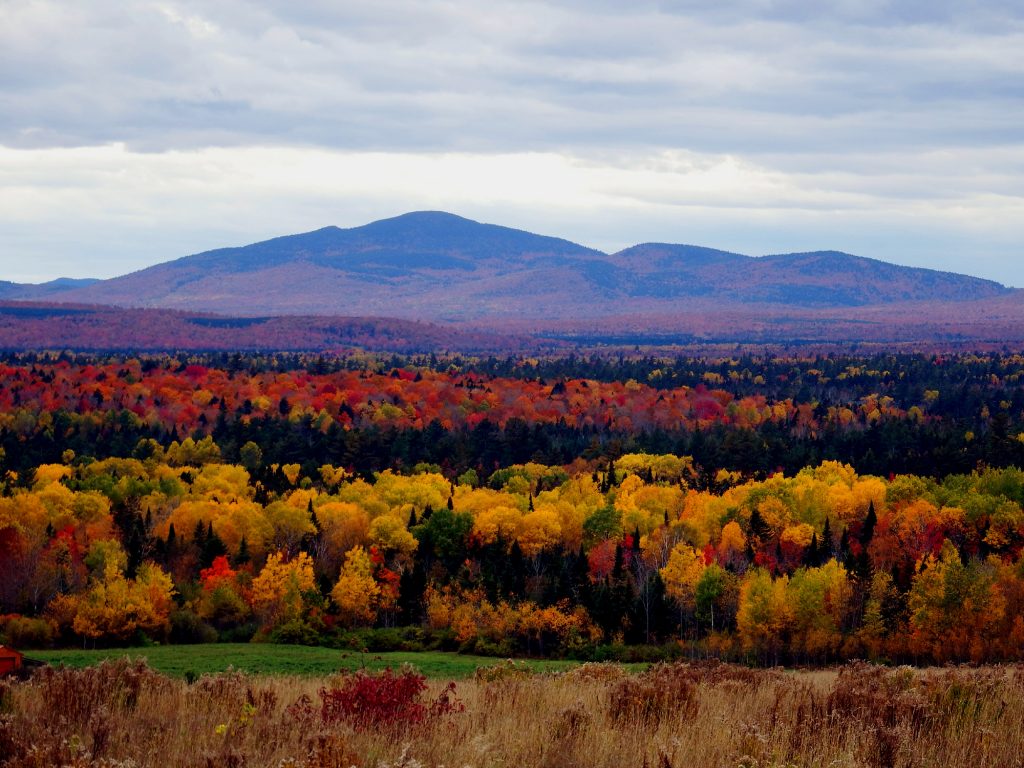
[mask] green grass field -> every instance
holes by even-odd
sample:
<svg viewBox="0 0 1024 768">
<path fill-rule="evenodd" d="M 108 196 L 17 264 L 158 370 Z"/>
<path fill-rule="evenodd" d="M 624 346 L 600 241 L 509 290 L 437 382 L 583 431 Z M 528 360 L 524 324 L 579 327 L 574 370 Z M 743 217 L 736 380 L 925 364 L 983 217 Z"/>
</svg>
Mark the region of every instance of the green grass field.
<svg viewBox="0 0 1024 768">
<path fill-rule="evenodd" d="M 197 675 L 222 672 L 230 668 L 253 674 L 322 676 L 341 671 L 353 671 L 363 668 L 375 671 L 410 664 L 426 676 L 434 678 L 457 679 L 471 676 L 478 667 L 501 663 L 501 659 L 441 652 L 398 652 L 364 653 L 315 647 L 263 644 L 209 644 L 205 645 L 181 645 L 123 649 L 36 651 L 27 654 L 32 658 L 55 665 L 60 664 L 70 667 L 82 667 L 97 664 L 103 660 L 123 657 L 144 658 L 152 668 L 169 675 L 183 677 L 190 673 Z M 536 671 L 560 671 L 574 666 L 578 662 L 550 660 L 526 660 L 526 664 Z"/>
</svg>

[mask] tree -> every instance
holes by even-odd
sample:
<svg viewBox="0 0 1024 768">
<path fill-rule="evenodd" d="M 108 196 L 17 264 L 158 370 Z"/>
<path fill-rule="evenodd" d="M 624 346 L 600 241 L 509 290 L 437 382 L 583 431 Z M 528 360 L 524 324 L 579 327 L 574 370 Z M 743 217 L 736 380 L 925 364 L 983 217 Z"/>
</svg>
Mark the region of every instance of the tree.
<svg viewBox="0 0 1024 768">
<path fill-rule="evenodd" d="M 254 441 L 247 441 L 239 450 L 240 463 L 251 473 L 255 472 L 261 468 L 263 463 L 263 453 L 261 448 Z"/>
<path fill-rule="evenodd" d="M 739 602 L 737 616 L 737 630 L 745 649 L 755 653 L 763 661 L 779 662 L 780 653 L 785 647 L 785 640 L 791 624 L 792 616 L 785 592 L 790 579 L 786 575 L 773 580 L 770 573 L 761 567 L 748 571 L 740 587 Z"/>
<path fill-rule="evenodd" d="M 141 564 L 135 579 L 127 579 L 116 563 L 108 564 L 102 578 L 94 579 L 89 589 L 74 600 L 74 617 L 72 627 L 77 634 L 94 640 L 103 638 L 127 641 L 139 632 L 158 638 L 165 636 L 170 628 L 169 616 L 173 603 L 173 584 L 169 576 L 156 565 L 148 562 Z"/>
<path fill-rule="evenodd" d="M 313 600 L 317 595 L 312 559 L 305 553 L 300 553 L 293 559 L 287 560 L 282 552 L 276 552 L 268 556 L 266 563 L 251 585 L 250 603 L 265 633 L 281 625 L 292 622 L 302 622 Z"/>
<path fill-rule="evenodd" d="M 696 590 L 706 568 L 703 556 L 685 542 L 680 542 L 672 550 L 667 564 L 660 571 L 667 595 L 676 603 L 680 610 L 680 616 L 687 612 L 693 612 L 696 608 Z"/>
<path fill-rule="evenodd" d="M 373 623 L 376 617 L 381 590 L 373 576 L 373 566 L 370 558 L 363 546 L 356 546 L 348 552 L 337 583 L 331 592 L 331 596 L 338 610 L 340 620 L 344 626 L 365 626 Z"/>
<path fill-rule="evenodd" d="M 721 601 L 726 593 L 727 585 L 727 573 L 714 562 L 706 567 L 700 576 L 695 588 L 695 595 L 696 617 L 698 624 L 707 623 L 711 632 L 715 632 L 716 606 L 720 607 L 717 615 L 722 616 Z"/>
</svg>

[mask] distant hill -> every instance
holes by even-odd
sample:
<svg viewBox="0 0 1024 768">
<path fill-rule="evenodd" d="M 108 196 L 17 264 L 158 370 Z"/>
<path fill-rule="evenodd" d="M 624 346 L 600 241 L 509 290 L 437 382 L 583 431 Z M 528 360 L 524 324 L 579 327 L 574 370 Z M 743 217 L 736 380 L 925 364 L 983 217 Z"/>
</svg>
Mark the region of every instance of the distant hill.
<svg viewBox="0 0 1024 768">
<path fill-rule="evenodd" d="M 415 212 L 350 229 L 331 227 L 236 248 L 219 249 L 182 258 L 123 276 L 61 291 L 59 301 L 251 315 L 360 315 L 464 323 L 534 320 L 557 324 L 567 320 L 621 316 L 659 316 L 703 306 L 709 311 L 755 305 L 797 308 L 849 308 L 909 302 L 975 301 L 1012 295 L 1012 290 L 992 281 L 931 270 L 905 267 L 833 251 L 753 257 L 689 245 L 646 243 L 610 255 L 565 240 L 478 222 L 441 212 Z"/>
<path fill-rule="evenodd" d="M 16 299 L 23 300 L 43 299 L 53 297 L 68 291 L 89 286 L 99 282 L 99 280 L 88 278 L 84 279 L 64 278 L 60 278 L 40 284 L 23 284 L 0 280 L 0 300 Z"/>
<path fill-rule="evenodd" d="M 738 346 L 802 347 L 810 350 L 865 343 L 872 346 L 924 349 L 993 349 L 1024 344 L 1024 296 L 1018 293 L 999 298 L 964 302 L 927 303 L 915 302 L 843 308 L 789 308 L 781 305 L 723 306 L 714 310 L 695 304 L 671 313 L 640 315 L 627 313 L 597 318 L 572 318 L 561 320 L 501 319 L 475 325 L 437 324 L 393 318 L 329 316 L 234 316 L 161 309 L 116 308 L 81 304 L 0 301 L 0 350 L 65 349 L 88 351 L 260 350 L 271 351 L 342 351 L 354 348 L 401 353 L 447 351 L 471 354 L 542 354 L 573 350 L 633 350 L 636 345 L 672 351 L 684 348 L 700 355 L 715 347 L 715 354 L 730 354 Z"/>
<path fill-rule="evenodd" d="M 539 342 L 536 338 L 458 328 L 391 318 L 314 316 L 238 317 L 160 309 L 125 309 L 100 306 L 0 301 L 0 350 L 67 349 L 82 351 L 163 351 L 186 350 L 219 351 L 342 351 L 355 348 L 402 353 L 449 351 L 468 353 L 513 353 L 537 349 L 552 350 L 568 345 L 564 342 Z"/>
</svg>

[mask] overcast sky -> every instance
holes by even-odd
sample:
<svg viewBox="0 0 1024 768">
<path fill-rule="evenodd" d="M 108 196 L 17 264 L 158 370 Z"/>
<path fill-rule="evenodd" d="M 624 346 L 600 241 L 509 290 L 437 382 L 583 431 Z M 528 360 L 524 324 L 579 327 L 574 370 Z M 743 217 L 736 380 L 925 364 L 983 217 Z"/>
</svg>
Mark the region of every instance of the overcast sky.
<svg viewBox="0 0 1024 768">
<path fill-rule="evenodd" d="M 411 210 L 435 209 L 563 237 L 609 251 L 642 241 L 685 242 L 757 254 L 833 248 L 901 263 L 970 273 L 1024 287 L 1024 5 L 1019 0 L 878 2 L 874 0 L 697 2 L 393 0 L 164 0 L 0 0 L 0 278 L 33 282 L 63 275 L 108 277 L 199 251 L 327 226 L 354 226 Z"/>
</svg>

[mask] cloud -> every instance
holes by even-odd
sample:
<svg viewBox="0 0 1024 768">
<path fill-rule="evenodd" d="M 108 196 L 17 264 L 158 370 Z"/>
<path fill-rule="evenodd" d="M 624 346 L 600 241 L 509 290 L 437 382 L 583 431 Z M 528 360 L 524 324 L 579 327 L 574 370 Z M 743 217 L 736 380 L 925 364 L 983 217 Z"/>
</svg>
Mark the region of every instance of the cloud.
<svg viewBox="0 0 1024 768">
<path fill-rule="evenodd" d="M 0 150 L 0 253 L 7 254 L 7 279 L 31 280 L 63 274 L 106 277 L 190 253 L 333 224 L 350 227 L 413 209 L 444 209 L 482 220 L 569 238 L 610 251 L 641 241 L 691 242 L 753 253 L 838 248 L 902 263 L 940 267 L 1024 283 L 1024 264 L 1008 267 L 1024 221 L 1024 201 L 1016 195 L 988 191 L 1015 184 L 1012 166 L 974 186 L 958 169 L 960 156 L 925 158 L 946 191 L 925 200 L 907 193 L 918 185 L 913 162 L 899 155 L 876 173 L 888 186 L 869 194 L 850 172 L 808 169 L 787 174 L 734 156 L 681 151 L 610 153 L 598 158 L 557 153 L 384 153 L 284 147 L 217 147 L 155 153 L 133 152 L 122 144 L 101 147 Z M 973 161 L 995 167 L 1000 159 L 979 153 Z M 967 243 L 985 243 L 982 251 L 963 252 Z M 55 262 L 53 252 L 71 255 Z M 50 261 L 49 271 L 33 271 Z M 991 264 L 978 256 L 993 255 Z"/>
<path fill-rule="evenodd" d="M 575 0 L 544 2 L 437 0 L 359 2 L 266 0 L 90 0 L 6 0 L 0 10 L 0 265 L 9 274 L 24 251 L 55 260 L 47 276 L 77 253 L 88 253 L 92 274 L 108 274 L 193 250 L 331 223 L 354 224 L 409 208 L 447 207 L 510 224 L 533 224 L 607 248 L 639 239 L 685 239 L 755 252 L 812 247 L 857 248 L 890 260 L 921 261 L 1024 283 L 1024 273 L 1010 261 L 1022 232 L 1024 87 L 1024 11 L 1008 0 L 971 3 L 852 0 L 823 4 L 776 0 L 726 2 Z"/>
<path fill-rule="evenodd" d="M 1017 141 L 1022 89 L 1019 73 L 1024 65 L 1024 28 L 1020 14 L 993 3 L 977 17 L 999 19 L 999 26 L 959 20 L 952 5 L 850 3 L 810 12 L 806 3 L 741 2 L 707 10 L 700 3 L 639 4 L 623 14 L 621 4 L 425 2 L 334 3 L 220 2 L 13 2 L 0 5 L 0 71 L 4 72 L 0 142 L 10 146 L 56 146 L 122 142 L 149 151 L 267 141 L 355 150 L 500 151 L 636 146 L 734 152 L 871 147 L 974 145 Z"/>
</svg>

